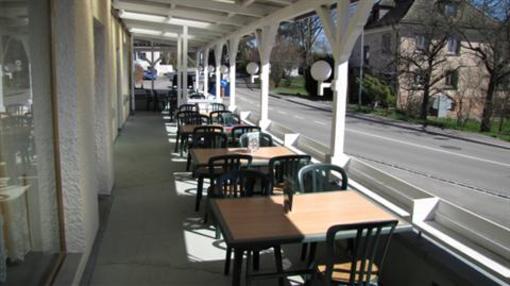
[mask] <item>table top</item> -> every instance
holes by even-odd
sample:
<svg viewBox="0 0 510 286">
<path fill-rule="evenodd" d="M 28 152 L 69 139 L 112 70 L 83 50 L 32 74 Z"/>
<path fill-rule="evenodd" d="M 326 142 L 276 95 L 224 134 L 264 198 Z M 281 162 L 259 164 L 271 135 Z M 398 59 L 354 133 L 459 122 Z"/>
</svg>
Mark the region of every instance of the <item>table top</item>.
<svg viewBox="0 0 510 286">
<path fill-rule="evenodd" d="M 248 246 L 260 244 L 266 245 L 299 242 L 325 241 L 327 230 L 334 225 L 393 220 L 398 218 L 382 207 L 376 204 L 356 191 L 340 191 L 294 195 L 292 211 L 286 214 L 283 208 L 284 196 L 279 196 L 233 199 L 211 199 L 211 208 L 217 219 L 226 241 L 230 245 L 244 245 Z M 405 227 L 410 230 L 410 225 L 400 220 L 397 229 Z M 353 233 L 346 237 L 353 237 Z"/>
<path fill-rule="evenodd" d="M 294 155 L 295 153 L 287 148 L 282 146 L 275 146 L 271 147 L 260 147 L 257 151 L 251 152 L 246 148 L 216 148 L 212 149 L 192 148 L 190 150 L 192 159 L 195 165 L 202 166 L 206 166 L 210 158 L 216 156 L 231 155 L 236 154 L 251 155 L 253 158 L 253 164 L 256 165 L 267 164 L 271 158 L 279 156 Z"/>
</svg>

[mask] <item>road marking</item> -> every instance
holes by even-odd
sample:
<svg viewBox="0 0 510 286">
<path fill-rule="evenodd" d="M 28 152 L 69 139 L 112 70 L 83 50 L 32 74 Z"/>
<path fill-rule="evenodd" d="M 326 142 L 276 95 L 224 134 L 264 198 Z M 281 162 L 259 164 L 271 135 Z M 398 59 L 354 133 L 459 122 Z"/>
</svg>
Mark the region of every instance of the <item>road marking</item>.
<svg viewBox="0 0 510 286">
<path fill-rule="evenodd" d="M 280 110 L 275 111 L 280 114 L 286 115 L 288 113 Z"/>
<path fill-rule="evenodd" d="M 328 124 L 326 122 L 318 121 L 314 121 L 314 123 L 321 125 L 327 126 L 326 125 Z"/>
<path fill-rule="evenodd" d="M 473 156 L 467 155 L 435 148 L 421 145 L 400 140 L 373 134 L 346 128 L 346 131 L 376 138 L 393 142 L 414 147 L 428 150 L 443 153 L 460 157 L 479 161 L 505 167 L 510 167 L 510 164 L 508 164 L 496 161 L 481 158 Z"/>
<path fill-rule="evenodd" d="M 294 115 L 295 118 L 300 119 L 304 119 L 304 117 L 296 115 Z"/>
</svg>

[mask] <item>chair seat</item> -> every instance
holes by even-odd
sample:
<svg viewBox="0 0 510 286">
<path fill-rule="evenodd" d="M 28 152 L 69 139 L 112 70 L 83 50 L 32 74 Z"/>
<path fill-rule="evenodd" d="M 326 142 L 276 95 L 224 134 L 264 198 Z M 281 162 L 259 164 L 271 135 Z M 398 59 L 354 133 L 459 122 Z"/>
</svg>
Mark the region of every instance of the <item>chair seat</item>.
<svg viewBox="0 0 510 286">
<path fill-rule="evenodd" d="M 333 269 L 332 277 L 331 278 L 333 282 L 338 283 L 349 283 L 350 278 L 351 262 L 340 263 L 334 264 Z M 372 267 L 372 270 L 370 278 L 370 283 L 376 283 L 378 280 L 378 266 L 374 263 Z M 318 265 L 317 268 L 321 275 L 325 275 L 326 269 L 326 265 Z M 358 280 L 360 274 L 358 270 L 355 274 L 355 281 L 359 281 Z M 357 260 L 357 269 L 361 268 L 361 260 Z M 365 271 L 368 271 L 368 259 L 365 264 Z"/>
</svg>

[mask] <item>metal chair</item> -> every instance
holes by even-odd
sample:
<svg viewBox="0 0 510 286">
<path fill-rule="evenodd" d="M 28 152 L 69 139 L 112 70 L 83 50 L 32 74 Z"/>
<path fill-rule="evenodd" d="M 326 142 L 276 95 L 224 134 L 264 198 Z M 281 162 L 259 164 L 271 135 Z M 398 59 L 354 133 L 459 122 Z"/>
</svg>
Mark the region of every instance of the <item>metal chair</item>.
<svg viewBox="0 0 510 286">
<path fill-rule="evenodd" d="M 316 269 L 323 279 L 325 285 L 369 285 L 373 283 L 377 283 L 378 279 L 381 275 L 384 261 L 392 235 L 398 222 L 397 220 L 389 221 L 333 226 L 328 229 L 326 237 L 327 251 L 327 255 L 325 264 L 317 265 Z M 353 241 L 353 245 L 350 256 L 342 264 L 342 255 L 336 237 L 339 232 L 345 232 L 348 231 L 354 231 L 356 235 Z"/>
<path fill-rule="evenodd" d="M 262 132 L 258 132 L 259 138 L 259 146 L 262 147 L 269 147 L 274 146 L 272 137 L 270 134 Z M 249 133 L 244 133 L 239 139 L 239 146 L 242 147 L 248 147 L 249 141 Z"/>
<path fill-rule="evenodd" d="M 268 174 L 270 178 L 271 186 L 271 193 L 273 193 L 275 189 L 279 191 L 279 193 L 283 193 L 284 183 L 286 179 L 296 182 L 296 187 L 298 179 L 298 173 L 301 168 L 310 164 L 311 160 L 311 156 L 307 155 L 288 155 L 286 156 L 281 156 L 275 157 L 270 159 L 269 164 L 269 170 Z"/>
<path fill-rule="evenodd" d="M 232 128 L 231 135 L 231 142 L 230 142 L 232 146 L 239 146 L 239 140 L 242 135 L 246 133 L 256 132 L 260 132 L 261 128 L 257 126 L 237 126 Z"/>
<path fill-rule="evenodd" d="M 269 189 L 269 178 L 263 173 L 253 170 L 241 169 L 243 170 L 235 170 L 222 175 L 217 179 L 213 189 L 210 194 L 212 198 L 218 199 L 225 198 L 231 199 L 258 196 L 267 196 L 270 194 Z M 248 251 L 248 261 L 246 271 L 248 274 L 250 270 L 251 258 L 253 254 L 253 266 L 254 270 L 259 270 L 259 251 L 268 248 L 263 246 L 262 248 Z M 275 259 L 277 270 L 281 272 L 283 269 L 282 262 L 281 249 L 279 245 L 272 246 L 274 249 Z M 225 275 L 229 274 L 231 260 L 232 248 L 227 246 L 224 270 Z"/>
<path fill-rule="evenodd" d="M 207 140 L 205 140 L 199 137 L 197 136 L 201 133 L 223 133 L 223 128 L 219 126 L 215 126 L 205 125 L 198 127 L 194 128 L 193 133 L 191 137 L 192 139 L 190 144 L 188 144 L 188 149 L 193 148 L 201 148 L 198 144 L 202 144 Z M 191 163 L 191 154 L 192 153 L 188 152 L 186 171 L 190 171 L 189 170 Z M 196 137 L 197 138 L 202 139 L 199 143 L 198 141 L 197 144 L 193 144 L 193 143 Z M 224 147 L 222 143 L 222 147 L 218 147 L 219 148 L 223 148 L 226 147 L 227 143 L 226 142 Z M 216 148 L 216 147 L 210 147 L 212 148 Z M 206 148 L 208 147 L 203 147 Z"/>
</svg>

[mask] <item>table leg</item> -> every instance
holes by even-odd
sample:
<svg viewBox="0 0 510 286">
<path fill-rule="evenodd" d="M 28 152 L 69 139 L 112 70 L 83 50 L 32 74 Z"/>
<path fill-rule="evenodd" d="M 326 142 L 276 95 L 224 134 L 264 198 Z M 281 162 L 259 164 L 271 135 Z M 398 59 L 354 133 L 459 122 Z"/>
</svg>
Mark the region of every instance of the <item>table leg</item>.
<svg viewBox="0 0 510 286">
<path fill-rule="evenodd" d="M 232 285 L 235 286 L 240 286 L 241 284 L 241 279 L 242 263 L 244 251 L 243 249 L 235 248 L 234 251 L 234 263 L 233 270 Z"/>
<path fill-rule="evenodd" d="M 199 175 L 198 178 L 196 198 L 195 207 L 195 211 L 199 211 L 201 199 L 202 199 L 203 189 L 203 185 L 204 177 L 201 175 Z"/>
</svg>

